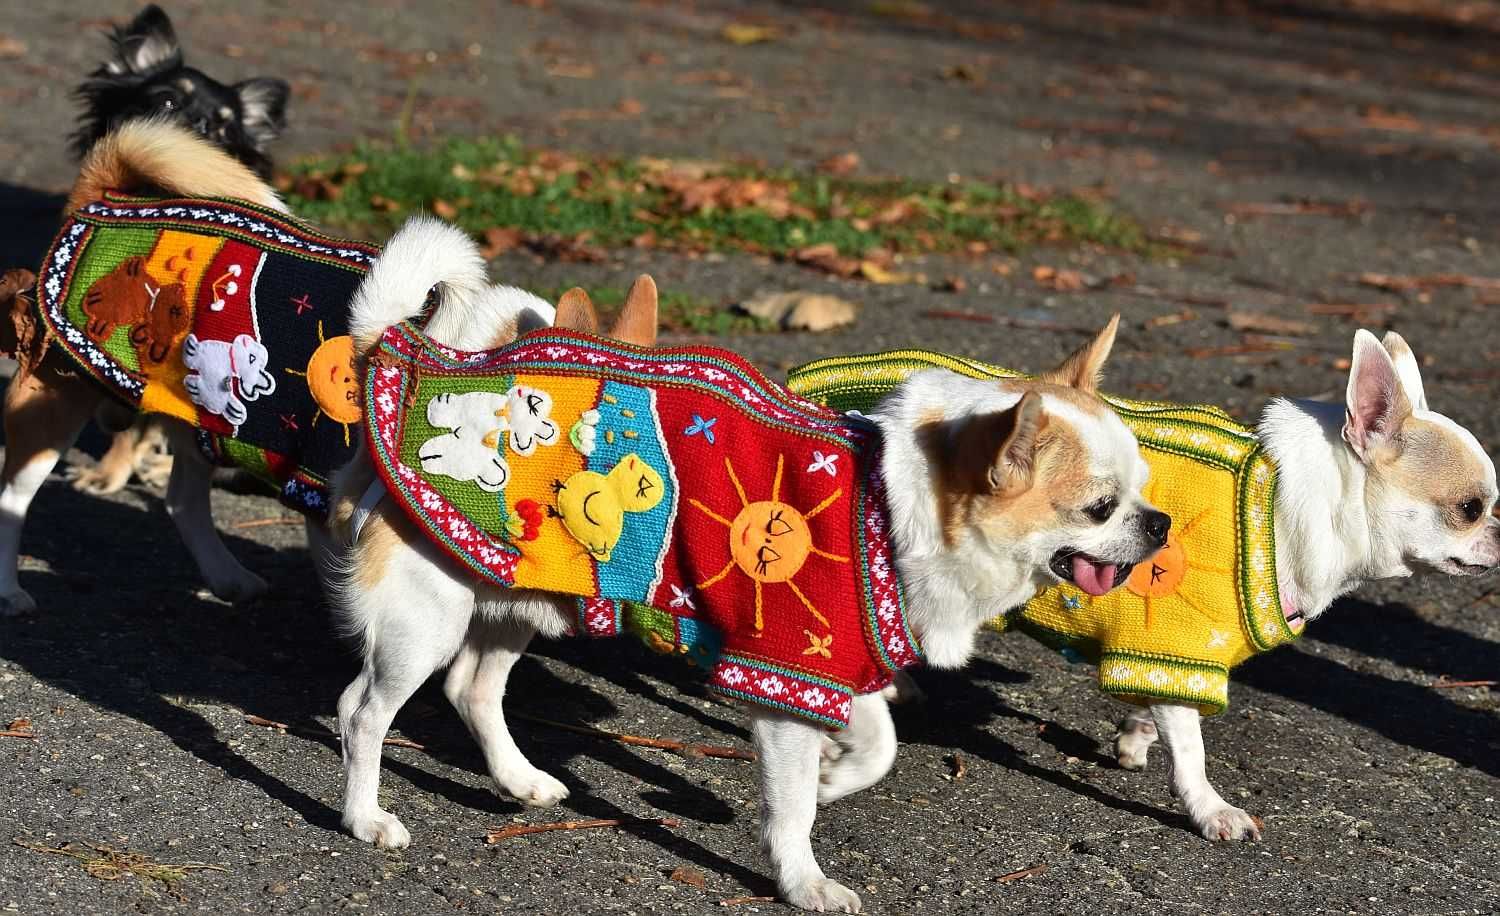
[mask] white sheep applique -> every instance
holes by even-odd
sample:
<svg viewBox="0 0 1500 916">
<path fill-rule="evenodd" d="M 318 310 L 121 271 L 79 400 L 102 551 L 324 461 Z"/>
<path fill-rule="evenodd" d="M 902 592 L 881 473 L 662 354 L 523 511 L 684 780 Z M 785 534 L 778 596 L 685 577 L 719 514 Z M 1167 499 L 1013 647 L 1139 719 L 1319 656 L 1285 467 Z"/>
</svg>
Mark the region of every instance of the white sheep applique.
<svg viewBox="0 0 1500 916">
<path fill-rule="evenodd" d="M 266 347 L 249 334 L 239 334 L 231 341 L 211 339 L 203 340 L 190 333 L 182 344 L 182 361 L 188 372 L 183 383 L 192 400 L 206 411 L 222 417 L 237 430 L 249 415 L 245 403 L 275 392 L 275 379 L 267 369 L 270 359 Z"/>
<path fill-rule="evenodd" d="M 518 385 L 501 394 L 486 392 L 435 395 L 429 402 L 426 413 L 429 424 L 449 431 L 423 442 L 417 454 L 424 472 L 474 482 L 487 492 L 500 492 L 508 481 L 510 470 L 500 447 L 502 433 L 509 432 L 509 450 L 526 457 L 534 453 L 538 445 L 552 445 L 558 440 L 558 426 L 549 418 L 553 403 L 550 395 L 540 389 Z"/>
</svg>

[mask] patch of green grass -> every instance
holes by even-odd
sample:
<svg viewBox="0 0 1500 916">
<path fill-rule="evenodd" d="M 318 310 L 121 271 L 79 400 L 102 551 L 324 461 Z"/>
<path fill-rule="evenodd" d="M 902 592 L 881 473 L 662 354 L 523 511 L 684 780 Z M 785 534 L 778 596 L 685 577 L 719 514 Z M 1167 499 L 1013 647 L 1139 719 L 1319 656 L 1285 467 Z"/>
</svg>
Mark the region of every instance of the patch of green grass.
<svg viewBox="0 0 1500 916">
<path fill-rule="evenodd" d="M 662 329 L 673 332 L 711 336 L 768 332 L 776 329 L 774 322 L 719 306 L 708 300 L 689 293 L 662 291 L 659 295 L 659 324 Z M 555 304 L 565 290 L 577 285 L 586 290 L 598 312 L 601 323 L 607 328 L 626 299 L 627 289 L 615 286 L 586 286 L 582 284 L 566 284 L 553 288 L 535 290 L 536 294 Z"/>
<path fill-rule="evenodd" d="M 293 165 L 279 183 L 296 211 L 312 220 L 369 236 L 384 236 L 412 213 L 431 210 L 476 235 L 492 227 L 516 228 L 525 237 L 574 239 L 601 246 L 632 245 L 691 250 L 747 250 L 786 258 L 817 245 L 847 259 L 907 252 L 1015 251 L 1033 244 L 1090 244 L 1144 251 L 1147 239 L 1139 224 L 1094 201 L 1071 195 L 1040 196 L 1003 185 L 974 182 L 955 184 L 840 178 L 787 171 L 758 172 L 742 166 L 672 160 L 591 158 L 523 148 L 514 138 L 454 139 L 423 150 L 366 143 L 347 155 L 309 159 Z"/>
</svg>

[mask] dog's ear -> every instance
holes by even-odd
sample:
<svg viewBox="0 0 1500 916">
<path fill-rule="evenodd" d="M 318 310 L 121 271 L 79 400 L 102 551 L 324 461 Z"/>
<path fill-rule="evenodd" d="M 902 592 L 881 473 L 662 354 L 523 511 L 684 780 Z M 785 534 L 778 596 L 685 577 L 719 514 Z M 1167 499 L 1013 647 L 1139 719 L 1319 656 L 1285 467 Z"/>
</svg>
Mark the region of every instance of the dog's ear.
<svg viewBox="0 0 1500 916">
<path fill-rule="evenodd" d="M 182 65 L 182 52 L 169 17 L 160 7 L 153 4 L 143 9 L 126 27 L 116 29 L 111 37 L 115 56 L 104 64 L 105 70 L 114 75 L 142 75 L 160 70 L 172 69 Z"/>
<path fill-rule="evenodd" d="M 1350 374 L 1346 395 L 1346 422 L 1342 431 L 1343 437 L 1363 463 L 1370 463 L 1380 450 L 1392 446 L 1403 423 L 1411 414 L 1412 408 L 1396 366 L 1389 353 L 1370 332 L 1362 329 L 1355 334 Z"/>
<path fill-rule="evenodd" d="M 235 84 L 232 89 L 240 101 L 242 126 L 256 149 L 261 151 L 281 134 L 286 124 L 285 111 L 290 89 L 287 83 L 279 79 L 264 77 L 258 77 Z"/>
<path fill-rule="evenodd" d="M 657 288 L 650 275 L 642 274 L 634 282 L 627 295 L 624 305 L 609 334 L 611 338 L 645 347 L 654 346 L 657 338 L 659 301 Z"/>
<path fill-rule="evenodd" d="M 1119 313 L 1115 313 L 1103 329 L 1089 342 L 1074 352 L 1057 368 L 1042 375 L 1042 380 L 1069 386 L 1089 394 L 1095 394 L 1102 375 L 1102 368 L 1111 350 L 1116 337 L 1120 318 Z"/>
<path fill-rule="evenodd" d="M 1380 341 L 1395 365 L 1400 382 L 1413 409 L 1424 411 L 1428 409 L 1424 388 L 1417 359 L 1407 342 L 1396 331 L 1388 331 Z"/>
<path fill-rule="evenodd" d="M 582 288 L 574 287 L 563 293 L 557 304 L 554 326 L 597 335 L 599 330 L 597 315 L 588 294 Z"/>
<path fill-rule="evenodd" d="M 1017 496 L 1031 488 L 1034 478 L 1035 458 L 1041 432 L 1046 424 L 1041 395 L 1029 390 L 1013 407 L 993 417 L 999 443 L 988 473 L 988 484 L 995 495 L 1005 497 Z"/>
</svg>

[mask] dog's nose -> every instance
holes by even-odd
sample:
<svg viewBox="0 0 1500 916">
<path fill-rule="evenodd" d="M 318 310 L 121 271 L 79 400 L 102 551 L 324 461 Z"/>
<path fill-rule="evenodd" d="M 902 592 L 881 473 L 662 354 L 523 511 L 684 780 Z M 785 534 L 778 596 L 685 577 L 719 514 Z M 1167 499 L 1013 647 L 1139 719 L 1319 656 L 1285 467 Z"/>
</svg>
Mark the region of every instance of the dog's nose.
<svg viewBox="0 0 1500 916">
<path fill-rule="evenodd" d="M 1155 510 L 1151 510 L 1142 514 L 1142 530 L 1154 546 L 1160 547 L 1165 545 L 1171 524 L 1171 517 L 1165 513 Z"/>
</svg>

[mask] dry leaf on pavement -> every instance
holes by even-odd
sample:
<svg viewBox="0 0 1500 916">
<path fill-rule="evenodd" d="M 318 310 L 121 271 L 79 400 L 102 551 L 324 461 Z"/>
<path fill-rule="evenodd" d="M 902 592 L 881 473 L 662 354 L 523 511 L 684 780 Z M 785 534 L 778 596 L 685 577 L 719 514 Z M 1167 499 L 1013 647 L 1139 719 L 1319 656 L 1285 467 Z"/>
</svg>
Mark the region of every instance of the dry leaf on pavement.
<svg viewBox="0 0 1500 916">
<path fill-rule="evenodd" d="M 767 292 L 759 293 L 739 305 L 739 310 L 789 330 L 825 331 L 852 323 L 857 316 L 857 306 L 853 303 L 835 296 L 801 291 L 779 293 Z"/>
</svg>

